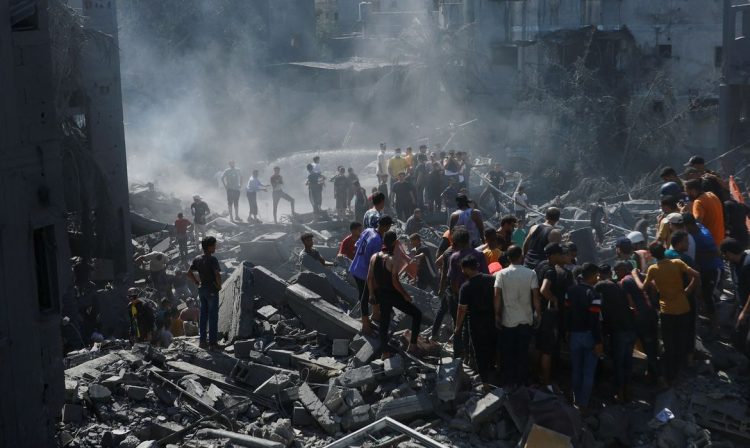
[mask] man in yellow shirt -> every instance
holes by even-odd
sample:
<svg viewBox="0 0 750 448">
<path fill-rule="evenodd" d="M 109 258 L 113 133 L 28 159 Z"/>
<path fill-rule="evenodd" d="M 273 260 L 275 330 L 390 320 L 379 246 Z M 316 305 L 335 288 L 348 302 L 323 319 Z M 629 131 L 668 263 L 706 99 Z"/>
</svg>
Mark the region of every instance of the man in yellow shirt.
<svg viewBox="0 0 750 448">
<path fill-rule="evenodd" d="M 391 188 L 399 173 L 407 171 L 408 163 L 406 159 L 401 155 L 401 148 L 395 148 L 394 153 L 394 157 L 391 158 L 388 163 L 388 171 L 391 181 Z"/>
<path fill-rule="evenodd" d="M 658 291 L 661 314 L 661 321 L 662 339 L 664 346 L 663 366 L 662 370 L 668 381 L 674 380 L 686 359 L 686 355 L 692 350 L 689 345 L 691 341 L 686 330 L 690 324 L 690 305 L 688 298 L 699 282 L 700 274 L 679 259 L 668 259 L 665 255 L 665 248 L 657 242 L 650 245 L 649 250 L 652 257 L 657 260 L 656 264 L 649 266 L 643 288 L 653 287 Z M 685 275 L 690 279 L 689 284 L 685 288 L 683 280 Z"/>
</svg>

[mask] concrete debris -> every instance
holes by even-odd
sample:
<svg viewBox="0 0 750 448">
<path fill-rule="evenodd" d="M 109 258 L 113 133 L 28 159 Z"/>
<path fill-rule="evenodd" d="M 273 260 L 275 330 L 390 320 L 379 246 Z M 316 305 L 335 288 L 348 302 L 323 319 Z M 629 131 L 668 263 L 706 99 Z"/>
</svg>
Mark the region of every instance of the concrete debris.
<svg viewBox="0 0 750 448">
<path fill-rule="evenodd" d="M 451 345 L 419 337 L 417 356 L 403 350 L 409 338 L 408 320 L 398 311 L 391 327 L 393 356 L 382 360 L 375 318 L 375 336 L 361 335 L 356 287 L 340 264 L 330 268 L 306 261 L 294 266 L 289 259 L 297 259 L 301 226 L 237 225 L 214 216 L 211 222 L 219 242 L 224 286 L 220 294 L 220 348 L 208 351 L 198 345 L 196 292 L 188 286 L 170 298 L 185 334 L 174 338 L 168 347 L 109 338 L 69 352 L 65 360 L 65 402 L 58 422 L 60 446 L 146 447 L 155 446 L 200 448 L 213 446 L 289 447 L 294 446 L 421 446 L 564 447 L 629 446 L 686 447 L 721 446 L 722 439 L 750 440 L 750 421 L 745 415 L 746 400 L 742 394 L 748 362 L 727 344 L 699 341 L 696 356 L 696 379 L 657 395 L 650 391 L 628 405 L 608 404 L 585 419 L 559 394 L 540 387 L 483 388 L 470 359 L 452 358 Z M 182 267 L 174 241 L 162 229 L 136 238 L 139 250 L 161 249 L 169 257 L 169 282 Z M 406 284 L 416 306 L 423 312 L 423 332 L 429 328 L 440 303 L 432 293 Z M 606 259 L 591 243 L 591 230 L 584 227 L 569 234 L 579 245 L 578 259 Z M 146 281 L 147 270 L 135 275 L 143 299 L 158 316 L 162 296 Z M 86 303 L 121 303 L 123 291 L 102 289 Z M 315 226 L 316 241 L 335 241 L 336 227 Z M 117 326 L 125 304 L 117 310 L 104 313 L 108 326 Z M 334 260 L 337 246 L 316 246 L 327 260 Z M 585 219 L 586 211 L 570 207 L 564 213 L 574 219 Z M 645 357 L 634 358 L 645 370 Z M 659 423 L 655 415 L 671 415 Z M 442 330 L 453 324 L 447 317 Z"/>
</svg>

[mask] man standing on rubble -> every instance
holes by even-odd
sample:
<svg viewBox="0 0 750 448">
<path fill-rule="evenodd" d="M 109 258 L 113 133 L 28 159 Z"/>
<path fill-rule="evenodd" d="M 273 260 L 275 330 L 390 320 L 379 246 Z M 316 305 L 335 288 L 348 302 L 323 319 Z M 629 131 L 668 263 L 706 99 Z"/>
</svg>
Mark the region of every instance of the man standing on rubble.
<svg viewBox="0 0 750 448">
<path fill-rule="evenodd" d="M 226 189 L 230 221 L 241 221 L 238 211 L 238 205 L 242 181 L 242 175 L 239 169 L 235 168 L 235 162 L 230 160 L 229 167 L 223 173 L 221 179 L 223 185 Z M 234 207 L 234 216 L 232 212 L 232 207 Z"/>
<path fill-rule="evenodd" d="M 183 213 L 178 213 L 177 218 L 174 223 L 175 229 L 175 237 L 178 244 L 180 257 L 180 261 L 183 265 L 187 263 L 188 249 L 188 235 L 187 230 L 192 224 L 190 221 L 184 218 Z"/>
<path fill-rule="evenodd" d="M 338 219 L 342 221 L 346 219 L 346 213 L 348 206 L 349 185 L 349 180 L 346 174 L 346 170 L 343 166 L 339 166 L 337 175 L 336 175 L 329 180 L 333 183 L 333 190 L 336 207 L 336 210 Z"/>
<path fill-rule="evenodd" d="M 258 170 L 253 170 L 252 175 L 248 180 L 246 187 L 246 193 L 249 206 L 249 210 L 248 223 L 254 222 L 255 223 L 260 223 L 258 206 L 257 201 L 257 193 L 260 191 L 267 191 L 267 185 L 264 185 L 260 180 Z"/>
<path fill-rule="evenodd" d="M 494 202 L 495 211 L 498 215 L 502 212 L 501 203 L 501 197 L 500 190 L 505 182 L 505 175 L 499 163 L 495 163 L 492 170 L 488 172 L 487 176 L 488 184 L 487 186 L 481 194 L 479 198 L 479 204 L 483 204 L 488 196 L 491 196 Z"/>
<path fill-rule="evenodd" d="M 466 280 L 461 286 L 459 292 L 459 301 L 454 332 L 454 338 L 458 338 L 466 316 L 468 314 L 468 330 L 477 370 L 485 389 L 489 389 L 490 375 L 494 369 L 497 338 L 496 334 L 494 304 L 494 290 L 495 278 L 486 273 L 480 272 L 476 257 L 468 256 L 460 260 L 460 268 Z"/>
<path fill-rule="evenodd" d="M 193 217 L 193 223 L 194 237 L 196 241 L 201 237 L 205 237 L 206 231 L 207 218 L 210 212 L 207 202 L 206 204 L 198 194 L 193 196 L 194 201 L 191 205 L 191 210 Z"/>
<path fill-rule="evenodd" d="M 273 214 L 274 223 L 277 224 L 277 215 L 278 205 L 281 199 L 283 199 L 289 202 L 291 206 L 291 212 L 292 220 L 294 217 L 294 208 L 295 200 L 288 194 L 284 192 L 284 186 L 283 178 L 280 174 L 280 167 L 277 166 L 273 168 L 274 173 L 270 179 L 270 184 L 272 188 Z"/>
<path fill-rule="evenodd" d="M 216 238 L 210 236 L 203 239 L 201 243 L 204 254 L 195 258 L 187 272 L 188 277 L 198 286 L 200 302 L 199 335 L 199 347 L 214 350 L 218 349 L 218 325 L 219 295 L 222 285 L 219 262 L 214 256 L 217 246 Z M 198 278 L 194 273 L 198 271 Z"/>
<path fill-rule="evenodd" d="M 313 164 L 308 164 L 306 168 L 308 173 L 306 181 L 306 185 L 308 186 L 310 200 L 316 220 L 318 219 L 322 209 L 322 193 L 325 181 L 325 179 L 319 172 L 315 172 Z"/>
<path fill-rule="evenodd" d="M 379 152 L 377 158 L 376 175 L 379 181 L 382 175 L 388 175 L 388 158 L 386 152 L 386 144 L 382 141 L 379 146 Z"/>
<path fill-rule="evenodd" d="M 360 298 L 362 321 L 362 333 L 366 335 L 372 334 L 372 329 L 370 324 L 369 305 L 373 304 L 373 315 L 377 317 L 379 314 L 379 308 L 376 302 L 371 302 L 370 299 L 374 297 L 368 289 L 367 277 L 369 270 L 369 264 L 372 257 L 375 254 L 381 249 L 383 242 L 383 235 L 390 230 L 394 220 L 388 215 L 379 218 L 376 224 L 376 228 L 369 227 L 364 230 L 356 244 L 356 252 L 349 270 L 356 282 Z"/>
<path fill-rule="evenodd" d="M 401 148 L 396 148 L 394 151 L 394 155 L 388 162 L 388 174 L 391 180 L 391 188 L 397 178 L 398 174 L 402 172 L 406 172 L 408 166 L 408 162 L 402 157 L 401 152 Z"/>
<path fill-rule="evenodd" d="M 603 243 L 605 234 L 605 227 L 608 222 L 608 217 L 606 211 L 606 206 L 603 199 L 599 198 L 595 204 L 593 205 L 590 217 L 590 224 L 595 233 L 596 241 L 600 246 Z"/>
<path fill-rule="evenodd" d="M 525 265 L 533 270 L 538 263 L 545 259 L 545 247 L 550 243 L 555 242 L 559 243 L 562 239 L 562 233 L 554 227 L 560 219 L 561 211 L 555 207 L 551 207 L 546 211 L 545 218 L 545 222 L 531 227 L 523 245 L 525 257 Z"/>
<path fill-rule="evenodd" d="M 528 353 L 534 327 L 541 315 L 541 301 L 536 273 L 523 265 L 523 252 L 519 246 L 512 245 L 508 248 L 507 255 L 511 265 L 495 274 L 494 312 L 496 328 L 500 329 L 499 340 L 502 350 L 502 368 L 504 379 L 504 384 L 510 386 L 525 385 L 528 379 Z"/>
<path fill-rule="evenodd" d="M 157 290 L 161 297 L 167 297 L 171 298 L 171 288 L 168 288 L 168 284 L 166 271 L 168 258 L 163 252 L 153 251 L 147 254 L 137 257 L 135 261 L 137 263 L 149 262 L 149 270 L 153 287 Z"/>
<path fill-rule="evenodd" d="M 406 173 L 401 171 L 398 175 L 398 180 L 392 185 L 391 192 L 391 203 L 395 204 L 398 218 L 403 221 L 406 221 L 414 209 L 416 202 L 416 198 L 414 186 L 406 178 Z"/>
<path fill-rule="evenodd" d="M 480 211 L 471 207 L 469 198 L 464 194 L 459 194 L 456 198 L 457 210 L 451 214 L 449 222 L 449 228 L 452 232 L 456 226 L 463 226 L 469 234 L 470 238 L 470 243 L 472 247 L 476 247 L 484 243 L 484 224 Z"/>
</svg>

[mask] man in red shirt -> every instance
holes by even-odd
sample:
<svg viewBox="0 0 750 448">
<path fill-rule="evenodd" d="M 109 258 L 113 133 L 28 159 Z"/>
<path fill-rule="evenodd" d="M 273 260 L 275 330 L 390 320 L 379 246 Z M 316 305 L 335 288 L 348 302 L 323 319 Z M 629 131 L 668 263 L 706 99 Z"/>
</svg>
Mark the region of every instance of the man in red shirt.
<svg viewBox="0 0 750 448">
<path fill-rule="evenodd" d="M 175 227 L 175 234 L 176 238 L 179 248 L 181 263 L 186 265 L 188 254 L 188 235 L 187 230 L 192 224 L 188 219 L 184 218 L 183 213 L 178 213 L 177 218 L 174 223 Z"/>
<path fill-rule="evenodd" d="M 352 222 L 350 225 L 350 234 L 341 242 L 339 251 L 337 255 L 338 258 L 345 257 L 349 259 L 349 260 L 353 260 L 355 253 L 355 245 L 360 236 L 362 232 L 363 226 L 360 222 Z"/>
</svg>

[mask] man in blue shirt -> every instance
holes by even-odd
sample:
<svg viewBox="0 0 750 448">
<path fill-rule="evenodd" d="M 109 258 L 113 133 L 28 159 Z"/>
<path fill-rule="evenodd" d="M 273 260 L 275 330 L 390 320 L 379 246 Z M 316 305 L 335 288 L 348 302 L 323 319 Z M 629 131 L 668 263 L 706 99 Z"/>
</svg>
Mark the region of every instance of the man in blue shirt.
<svg viewBox="0 0 750 448">
<path fill-rule="evenodd" d="M 707 228 L 697 221 L 693 215 L 689 213 L 683 213 L 683 219 L 685 227 L 689 234 L 693 236 L 696 246 L 695 263 L 700 274 L 700 291 L 703 298 L 704 314 L 710 318 L 711 327 L 714 332 L 717 330 L 717 323 L 715 313 L 715 297 L 718 293 L 723 273 L 723 263 L 720 256 L 716 242 Z"/>
<path fill-rule="evenodd" d="M 367 278 L 370 260 L 375 253 L 379 252 L 382 246 L 382 239 L 384 234 L 389 230 L 393 223 L 393 219 L 386 215 L 379 218 L 376 228 L 368 228 L 363 231 L 355 245 L 356 249 L 355 255 L 350 266 L 349 270 L 356 282 L 360 299 L 362 319 L 362 333 L 369 336 L 372 332 L 369 315 L 369 299 L 370 295 L 367 286 Z M 376 316 L 379 310 L 377 304 L 373 303 L 373 310 Z"/>
</svg>

